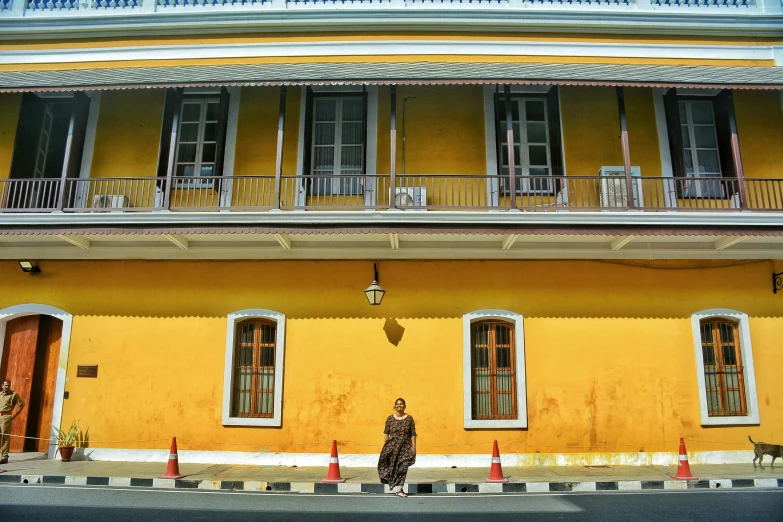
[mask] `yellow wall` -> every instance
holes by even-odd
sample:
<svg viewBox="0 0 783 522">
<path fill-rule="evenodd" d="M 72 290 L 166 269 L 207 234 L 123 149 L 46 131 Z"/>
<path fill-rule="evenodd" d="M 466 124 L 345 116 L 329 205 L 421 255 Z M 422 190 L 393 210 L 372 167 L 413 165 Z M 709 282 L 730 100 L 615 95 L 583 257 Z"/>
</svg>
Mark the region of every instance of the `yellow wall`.
<svg viewBox="0 0 783 522">
<path fill-rule="evenodd" d="M 96 178 L 131 177 L 153 177 L 157 175 L 157 166 L 165 92 L 164 88 L 147 90 L 127 91 L 122 90 L 104 91 L 102 95 L 93 156 L 91 177 Z"/>
<path fill-rule="evenodd" d="M 74 314 L 63 422 L 80 419 L 96 447 L 164 448 L 175 434 L 184 448 L 218 450 L 324 452 L 333 438 L 345 443 L 341 451 L 371 454 L 380 448 L 382 425 L 396 397 L 403 396 L 418 424 L 420 453 L 486 453 L 492 439 L 504 441 L 504 451 L 518 453 L 676 451 L 678 437 L 686 437 L 690 451 L 747 449 L 747 436 L 770 441 L 783 439 L 783 389 L 779 384 L 779 333 L 783 325 L 783 302 L 769 290 L 770 262 L 697 269 L 698 262 L 660 262 L 662 269 L 603 262 L 382 262 L 379 267 L 387 294 L 381 307 L 369 308 L 362 292 L 372 274 L 369 262 L 42 262 L 42 275 L 34 279 L 20 272 L 15 262 L 0 262 L 0 307 L 31 302 L 53 305 Z M 464 431 L 462 417 L 462 314 L 482 308 L 507 309 L 524 315 L 529 429 Z M 267 308 L 287 314 L 283 428 L 223 428 L 221 414 L 227 313 L 246 308 Z M 761 426 L 701 429 L 690 313 L 720 306 L 749 314 Z M 99 364 L 98 379 L 76 378 L 76 365 Z M 405 330 L 397 348 L 390 343 L 383 329 L 396 324 Z"/>
<path fill-rule="evenodd" d="M 601 166 L 622 165 L 623 163 L 616 89 L 607 87 L 561 87 L 562 130 L 566 162 L 567 175 L 580 176 L 596 176 Z"/>
<path fill-rule="evenodd" d="M 22 98 L 22 94 L 0 94 L 0 179 L 8 178 L 10 171 L 18 119 Z"/>
<path fill-rule="evenodd" d="M 745 176 L 749 178 L 783 178 L 783 113 L 780 94 L 778 90 L 756 91 L 733 90 L 732 94 L 734 101 L 738 132 Z"/>
</svg>

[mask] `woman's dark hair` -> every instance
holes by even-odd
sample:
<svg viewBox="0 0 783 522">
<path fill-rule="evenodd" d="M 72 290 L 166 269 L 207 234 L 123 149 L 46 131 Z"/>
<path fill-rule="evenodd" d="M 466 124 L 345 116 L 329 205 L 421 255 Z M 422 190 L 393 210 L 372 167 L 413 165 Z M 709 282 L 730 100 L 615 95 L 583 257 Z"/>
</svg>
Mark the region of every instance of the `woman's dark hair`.
<svg viewBox="0 0 783 522">
<path fill-rule="evenodd" d="M 395 406 L 396 404 L 396 403 L 402 401 L 404 406 L 408 406 L 403 398 L 397 398 L 395 401 Z"/>
</svg>

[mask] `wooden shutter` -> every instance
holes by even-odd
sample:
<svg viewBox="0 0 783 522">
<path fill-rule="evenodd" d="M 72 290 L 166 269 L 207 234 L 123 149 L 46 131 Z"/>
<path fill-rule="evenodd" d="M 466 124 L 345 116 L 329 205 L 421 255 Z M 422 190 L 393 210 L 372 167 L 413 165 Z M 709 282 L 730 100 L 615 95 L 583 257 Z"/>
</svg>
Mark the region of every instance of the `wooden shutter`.
<svg viewBox="0 0 783 522">
<path fill-rule="evenodd" d="M 25 93 L 22 99 L 14 145 L 10 174 L 10 178 L 15 179 L 32 178 L 38 142 L 45 103 L 42 99 L 32 93 Z"/>
<path fill-rule="evenodd" d="M 166 92 L 163 114 L 159 147 L 157 176 L 165 178 L 171 173 L 173 176 L 174 155 L 178 128 L 179 115 L 181 111 L 182 97 L 182 89 L 169 88 Z"/>
<path fill-rule="evenodd" d="M 731 122 L 734 118 L 734 107 L 732 93 L 729 89 L 721 91 L 714 99 L 713 103 L 715 119 L 715 123 L 718 145 L 718 151 L 721 165 L 722 177 L 727 178 L 737 178 L 737 173 L 735 167 L 732 151 L 732 129 Z M 736 191 L 735 183 L 729 182 L 724 184 L 728 195 L 732 196 Z"/>
<path fill-rule="evenodd" d="M 674 177 L 684 178 L 686 174 L 684 158 L 682 134 L 680 126 L 680 118 L 677 93 L 675 88 L 668 91 L 664 96 L 664 104 L 672 166 Z"/>
<path fill-rule="evenodd" d="M 562 155 L 562 140 L 560 120 L 559 86 L 555 85 L 549 91 L 546 96 L 550 151 L 550 164 L 552 176 L 561 176 L 565 175 L 563 166 Z"/>
<path fill-rule="evenodd" d="M 65 178 L 78 178 L 80 172 L 87 126 L 87 122 L 90 104 L 90 98 L 82 92 L 77 92 L 74 97 L 74 102 L 72 106 L 71 116 L 65 150 L 63 166 L 63 173 Z"/>
<path fill-rule="evenodd" d="M 304 143 L 303 165 L 302 174 L 308 176 L 313 175 L 312 158 L 311 150 L 312 146 L 313 107 L 314 103 L 313 99 L 314 95 L 311 87 L 306 87 L 307 91 L 305 108 Z M 311 178 L 306 178 L 303 182 L 306 191 L 309 195 L 312 182 Z"/>
<path fill-rule="evenodd" d="M 230 94 L 226 87 L 221 88 L 218 122 L 218 128 L 216 148 L 216 153 L 214 171 L 214 176 L 222 176 L 224 169 L 224 163 L 227 128 L 227 124 L 229 108 Z"/>
</svg>

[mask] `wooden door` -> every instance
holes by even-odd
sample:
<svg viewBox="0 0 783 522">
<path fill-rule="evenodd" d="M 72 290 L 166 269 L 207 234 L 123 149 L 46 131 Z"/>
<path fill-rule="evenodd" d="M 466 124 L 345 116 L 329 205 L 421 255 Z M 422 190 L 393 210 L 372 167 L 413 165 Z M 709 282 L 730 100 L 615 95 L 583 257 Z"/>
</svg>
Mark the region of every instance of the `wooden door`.
<svg viewBox="0 0 783 522">
<path fill-rule="evenodd" d="M 26 316 L 9 321 L 6 325 L 6 331 L 2 359 L 0 363 L 0 378 L 11 380 L 11 387 L 24 401 L 28 402 L 33 384 L 33 379 L 39 330 L 40 316 Z M 14 420 L 12 426 L 12 434 L 22 437 L 11 437 L 10 452 L 19 452 L 24 451 L 25 439 L 21 438 L 27 434 L 27 425 L 30 408 L 25 408 Z"/>
<path fill-rule="evenodd" d="M 41 316 L 39 331 L 39 339 L 37 351 L 33 382 L 30 398 L 30 410 L 27 431 L 28 436 L 40 439 L 49 439 L 52 434 L 52 421 L 54 405 L 54 397 L 59 358 L 62 327 L 62 321 L 48 316 Z M 30 439 L 25 446 L 25 451 L 36 451 L 43 452 L 48 451 L 49 440 L 34 440 Z"/>
</svg>

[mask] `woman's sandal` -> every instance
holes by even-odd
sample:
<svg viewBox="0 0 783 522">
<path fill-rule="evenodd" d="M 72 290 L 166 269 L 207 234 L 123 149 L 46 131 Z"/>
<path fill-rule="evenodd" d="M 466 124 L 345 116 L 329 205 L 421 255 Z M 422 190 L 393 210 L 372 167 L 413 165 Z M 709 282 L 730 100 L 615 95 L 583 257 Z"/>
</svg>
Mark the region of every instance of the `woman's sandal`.
<svg viewBox="0 0 783 522">
<path fill-rule="evenodd" d="M 394 494 L 397 496 L 403 498 L 407 498 L 408 496 L 407 494 L 402 491 L 399 491 Z"/>
</svg>

